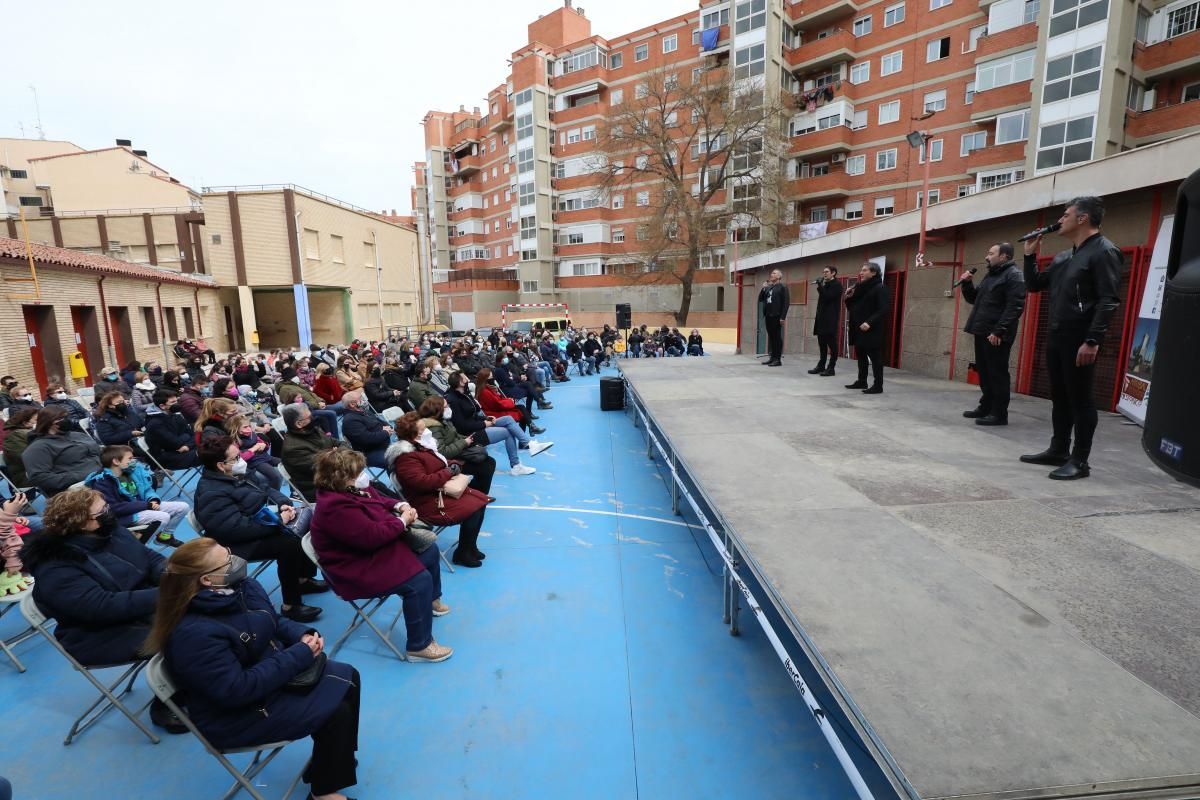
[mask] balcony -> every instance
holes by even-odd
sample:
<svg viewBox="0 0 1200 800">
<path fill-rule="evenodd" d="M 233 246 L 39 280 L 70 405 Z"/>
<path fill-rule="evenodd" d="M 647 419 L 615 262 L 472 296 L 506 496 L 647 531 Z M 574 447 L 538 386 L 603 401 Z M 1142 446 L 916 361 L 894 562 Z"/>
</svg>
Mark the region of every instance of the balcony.
<svg viewBox="0 0 1200 800">
<path fill-rule="evenodd" d="M 457 170 L 453 173 L 456 177 L 465 178 L 480 171 L 482 164 L 482 156 L 478 154 L 461 157 L 457 160 Z"/>
<path fill-rule="evenodd" d="M 513 110 L 506 96 L 501 93 L 496 101 L 497 113 L 489 115 L 489 125 L 488 129 L 490 133 L 497 133 L 513 126 Z"/>
<path fill-rule="evenodd" d="M 1030 107 L 1032 100 L 1030 80 L 982 91 L 976 92 L 970 107 L 972 121 L 978 123 L 994 119 L 998 114 Z"/>
<path fill-rule="evenodd" d="M 798 48 L 789 52 L 786 58 L 792 72 L 798 74 L 827 67 L 843 62 L 853 61 L 856 56 L 856 41 L 850 30 L 839 28 L 829 36 L 804 43 Z"/>
<path fill-rule="evenodd" d="M 861 8 L 860 4 L 849 0 L 802 0 L 789 6 L 787 10 L 795 28 L 800 31 L 817 31 L 829 26 L 838 20 L 857 14 Z"/>
<path fill-rule="evenodd" d="M 789 187 L 794 196 L 799 198 L 805 205 L 820 200 L 844 197 L 849 194 L 848 186 L 850 182 L 849 178 L 843 170 L 837 170 L 824 175 L 796 179 L 790 182 Z"/>
<path fill-rule="evenodd" d="M 1140 79 L 1145 80 L 1155 80 L 1173 76 L 1200 68 L 1200 27 L 1191 32 L 1149 45 L 1135 44 L 1133 59 L 1134 68 L 1141 71 Z"/>
<path fill-rule="evenodd" d="M 577 244 L 559 244 L 554 246 L 553 251 L 555 256 L 559 258 L 576 258 L 585 256 L 606 255 L 616 252 L 621 252 L 619 244 L 614 251 L 614 244 L 606 242 L 592 242 Z"/>
<path fill-rule="evenodd" d="M 974 63 L 978 64 L 993 58 L 998 54 L 1023 45 L 1035 45 L 1038 40 L 1038 27 L 1036 23 L 1031 22 L 993 34 L 983 35 L 978 41 L 975 52 Z"/>
<path fill-rule="evenodd" d="M 731 44 L 730 31 L 730 26 L 727 24 L 719 26 L 719 32 L 716 46 L 711 49 L 701 51 L 701 55 L 714 55 L 728 52 Z M 701 37 L 703 36 L 703 30 L 701 30 Z M 700 38 L 702 43 L 704 38 Z"/>
<path fill-rule="evenodd" d="M 485 216 L 485 210 L 480 207 L 466 207 L 458 210 L 448 210 L 447 216 L 450 221 L 460 221 L 470 219 L 478 219 L 482 220 Z"/>
<path fill-rule="evenodd" d="M 483 232 L 473 233 L 462 232 L 448 238 L 451 247 L 456 248 L 471 245 L 482 245 L 486 244 L 486 236 Z"/>
<path fill-rule="evenodd" d="M 479 181 L 472 181 L 468 180 L 458 184 L 453 184 L 446 194 L 448 198 L 456 198 L 466 194 L 482 191 L 482 187 Z"/>
<path fill-rule="evenodd" d="M 449 270 L 435 270 L 434 283 L 434 291 L 443 292 L 464 292 L 478 290 L 518 291 L 519 283 L 515 269 L 457 267 Z M 438 273 L 444 273 L 444 280 L 438 281 Z"/>
<path fill-rule="evenodd" d="M 597 64 L 589 67 L 553 77 L 549 80 L 556 93 L 569 95 L 590 93 L 608 85 L 607 80 L 607 68 Z"/>
<path fill-rule="evenodd" d="M 1139 146 L 1169 138 L 1200 126 L 1200 99 L 1186 102 L 1160 106 L 1148 111 L 1128 113 L 1125 132 L 1132 145 Z"/>
<path fill-rule="evenodd" d="M 809 161 L 819 156 L 850 152 L 852 148 L 851 144 L 852 130 L 844 123 L 800 135 L 792 138 L 790 155 L 804 158 Z"/>
</svg>

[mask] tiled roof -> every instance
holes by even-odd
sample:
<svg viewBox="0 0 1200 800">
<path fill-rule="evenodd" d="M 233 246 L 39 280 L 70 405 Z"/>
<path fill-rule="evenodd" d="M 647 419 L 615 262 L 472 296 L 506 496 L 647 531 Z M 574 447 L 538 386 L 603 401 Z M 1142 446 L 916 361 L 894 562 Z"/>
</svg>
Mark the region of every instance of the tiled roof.
<svg viewBox="0 0 1200 800">
<path fill-rule="evenodd" d="M 131 263 L 108 257 L 64 248 L 32 243 L 31 247 L 34 260 L 39 265 L 57 266 L 77 270 L 108 274 L 121 277 L 187 285 L 208 288 L 217 288 L 215 281 L 172 271 Z M 6 258 L 27 260 L 25 241 L 0 236 L 0 259 Z"/>
</svg>

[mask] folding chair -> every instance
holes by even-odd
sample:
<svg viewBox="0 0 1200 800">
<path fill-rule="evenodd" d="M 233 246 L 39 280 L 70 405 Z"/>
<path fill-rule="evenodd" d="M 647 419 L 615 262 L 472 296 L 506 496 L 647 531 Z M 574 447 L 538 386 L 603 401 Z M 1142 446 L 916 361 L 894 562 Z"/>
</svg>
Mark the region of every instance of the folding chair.
<svg viewBox="0 0 1200 800">
<path fill-rule="evenodd" d="M 161 471 L 175 487 L 179 493 L 178 497 L 187 497 L 194 502 L 194 495 L 185 488 L 189 475 L 194 472 L 198 476 L 201 472 L 201 466 L 189 467 L 183 470 L 183 477 L 177 481 L 173 476 L 174 471 L 163 466 L 152 454 L 145 436 L 135 437 L 135 443 L 151 462 L 155 470 Z"/>
<path fill-rule="evenodd" d="M 37 632 L 33 626 L 29 626 L 19 634 L 8 640 L 0 640 L 0 649 L 16 667 L 20 673 L 24 673 L 26 668 L 13 652 L 12 648 L 35 636 Z M 10 611 L 18 606 L 25 595 L 32 593 L 33 578 L 29 577 L 27 581 L 30 587 L 23 592 L 13 595 L 0 596 L 0 619 Z"/>
<path fill-rule="evenodd" d="M 94 418 L 90 416 L 88 416 L 79 421 L 78 424 L 81 430 L 103 446 L 104 444 L 100 439 L 95 429 Z"/>
<path fill-rule="evenodd" d="M 198 536 L 206 536 L 203 528 L 199 522 L 194 509 L 188 513 L 187 522 Z M 249 573 L 249 577 L 256 579 L 270 566 L 275 563 L 273 559 L 269 559 L 256 562 L 257 566 Z M 269 596 L 280 588 L 278 584 L 267 592 Z"/>
<path fill-rule="evenodd" d="M 82 387 L 77 392 L 80 404 L 84 406 L 85 409 L 89 409 L 95 404 L 95 391 L 94 387 Z"/>
<path fill-rule="evenodd" d="M 281 436 L 285 436 L 288 432 L 287 425 L 281 415 L 270 420 L 270 424 Z"/>
<path fill-rule="evenodd" d="M 389 425 L 394 425 L 394 423 L 406 413 L 402 408 L 391 406 L 384 409 L 380 415 Z"/>
<path fill-rule="evenodd" d="M 63 647 L 47 626 L 48 619 L 34 601 L 33 594 L 30 590 L 22 594 L 19 606 L 22 614 L 31 627 L 39 633 L 79 672 L 94 686 L 101 696 L 75 720 L 63 743 L 68 746 L 78 736 L 98 721 L 112 708 L 116 708 L 123 714 L 155 745 L 161 740 L 139 718 L 149 707 L 151 700 L 134 712 L 121 702 L 121 698 L 130 692 L 137 675 L 144 669 L 148 662 L 144 660 L 108 665 L 84 666 Z M 95 677 L 93 670 L 110 668 L 126 667 L 113 683 L 106 685 Z M 113 694 L 123 682 L 127 685 L 117 694 Z"/>
<path fill-rule="evenodd" d="M 31 502 L 37 491 L 35 487 L 19 487 L 12 481 L 7 472 L 7 463 L 3 452 L 0 452 L 0 480 L 7 486 L 11 496 L 24 491 Z"/>
<path fill-rule="evenodd" d="M 211 744 L 195 725 L 184 709 L 173 700 L 177 690 L 173 679 L 167 671 L 162 655 L 158 653 L 149 662 L 145 671 L 147 683 L 156 697 L 164 703 L 234 779 L 235 783 L 223 795 L 222 800 L 228 800 L 243 789 L 257 800 L 265 800 L 253 785 L 253 781 L 284 748 L 290 744 L 291 740 L 278 741 L 255 746 L 235 748 L 218 748 Z M 253 752 L 253 758 L 244 770 L 238 770 L 226 756 Z M 302 769 L 292 781 L 283 795 L 283 799 L 289 798 L 304 774 Z"/>
<path fill-rule="evenodd" d="M 306 506 L 310 506 L 311 502 L 306 498 L 294 482 L 290 474 L 284 465 L 280 464 L 276 469 L 287 483 L 290 489 L 290 496 L 294 499 L 301 501 Z"/>
<path fill-rule="evenodd" d="M 395 619 L 386 634 L 377 627 L 371 618 L 393 595 L 388 595 L 362 600 L 351 600 L 341 596 L 336 585 L 332 581 L 328 573 L 322 573 L 336 595 L 351 606 L 355 615 L 350 624 L 336 640 L 329 652 L 331 659 L 349 637 L 365 623 L 396 656 L 403 661 L 407 660 L 405 653 L 391 641 L 390 634 L 396 623 Z M 313 564 L 320 568 L 319 560 L 311 539 L 311 534 L 306 534 L 302 540 L 303 549 Z M 398 619 L 403 613 L 402 607 L 396 618 Z"/>
</svg>

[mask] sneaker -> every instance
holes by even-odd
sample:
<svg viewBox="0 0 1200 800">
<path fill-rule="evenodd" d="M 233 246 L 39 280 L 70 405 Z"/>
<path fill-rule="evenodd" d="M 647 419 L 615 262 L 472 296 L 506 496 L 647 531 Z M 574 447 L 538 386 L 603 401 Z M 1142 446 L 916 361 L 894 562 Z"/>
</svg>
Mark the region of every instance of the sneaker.
<svg viewBox="0 0 1200 800">
<path fill-rule="evenodd" d="M 435 599 L 432 604 L 432 614 L 436 617 L 444 616 L 450 613 L 451 608 L 439 599 Z"/>
<path fill-rule="evenodd" d="M 165 532 L 157 534 L 157 543 L 163 545 L 173 548 L 177 548 L 183 544 L 183 542 L 175 537 L 172 533 Z"/>
<path fill-rule="evenodd" d="M 531 457 L 543 452 L 553 446 L 554 442 L 539 442 L 535 440 L 531 440 L 529 443 L 529 449 Z"/>
<path fill-rule="evenodd" d="M 439 645 L 436 641 L 432 641 L 427 647 L 419 651 L 408 651 L 406 654 L 407 660 L 411 662 L 439 662 L 447 660 L 453 653 L 452 648 Z"/>
<path fill-rule="evenodd" d="M 510 474 L 514 476 L 521 476 L 534 474 L 537 470 L 535 468 L 518 463 L 518 464 L 510 469 Z"/>
</svg>

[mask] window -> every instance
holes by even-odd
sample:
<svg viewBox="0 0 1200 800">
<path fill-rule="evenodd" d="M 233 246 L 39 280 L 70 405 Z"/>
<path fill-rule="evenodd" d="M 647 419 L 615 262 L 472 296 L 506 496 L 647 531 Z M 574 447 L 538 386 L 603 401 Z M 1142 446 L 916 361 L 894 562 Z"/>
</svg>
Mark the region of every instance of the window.
<svg viewBox="0 0 1200 800">
<path fill-rule="evenodd" d="M 732 159 L 732 170 L 736 173 L 745 173 L 758 166 L 761 161 L 763 149 L 763 140 L 758 137 L 744 141 L 735 147 Z"/>
<path fill-rule="evenodd" d="M 931 206 L 940 202 L 940 189 L 930 189 L 929 194 L 929 200 Z M 918 191 L 916 195 L 917 203 L 917 208 L 921 208 L 923 204 L 923 191 Z"/>
<path fill-rule="evenodd" d="M 662 38 L 662 52 L 665 54 L 675 52 L 678 48 L 678 35 L 676 34 Z"/>
<path fill-rule="evenodd" d="M 1196 83 L 1185 87 L 1182 94 L 1181 102 L 1185 102 L 1194 101 L 1200 99 L 1200 83 Z"/>
<path fill-rule="evenodd" d="M 933 62 L 948 57 L 950 53 L 950 37 L 944 37 L 927 42 L 927 62 Z"/>
<path fill-rule="evenodd" d="M 534 148 L 530 147 L 518 151 L 517 157 L 518 172 L 528 172 L 534 170 Z M 576 140 L 579 138 L 576 135 Z"/>
<path fill-rule="evenodd" d="M 879 104 L 877 118 L 879 124 L 885 124 L 898 121 L 900 110 L 900 101 L 897 100 L 886 103 Z"/>
<path fill-rule="evenodd" d="M 816 177 L 830 174 L 830 165 L 827 161 L 820 163 L 814 163 L 810 165 L 810 174 L 812 177 Z"/>
<path fill-rule="evenodd" d="M 623 65 L 623 53 L 618 52 L 610 55 L 609 60 L 609 69 L 620 69 Z"/>
<path fill-rule="evenodd" d="M 890 27 L 904 21 L 905 17 L 905 4 L 901 2 L 887 7 L 884 12 L 884 27 Z"/>
<path fill-rule="evenodd" d="M 532 239 L 536 237 L 536 216 L 524 216 L 520 218 L 521 239 Z"/>
<path fill-rule="evenodd" d="M 330 239 L 331 245 L 331 258 L 334 263 L 345 263 L 344 237 L 337 235 L 331 235 Z"/>
<path fill-rule="evenodd" d="M 961 144 L 960 155 L 967 156 L 972 152 L 986 147 L 986 130 L 963 135 L 961 139 Z"/>
<path fill-rule="evenodd" d="M 947 93 L 945 89 L 925 94 L 924 99 L 924 110 L 927 112 L 934 112 L 946 110 L 946 97 Z"/>
<path fill-rule="evenodd" d="M 698 261 L 698 269 L 724 269 L 726 265 L 726 257 L 724 251 L 712 251 L 699 254 Z"/>
<path fill-rule="evenodd" d="M 221 234 L 213 234 L 211 238 L 213 245 L 219 245 L 222 243 L 222 239 Z"/>
<path fill-rule="evenodd" d="M 849 79 L 851 83 L 856 84 L 866 83 L 870 78 L 870 61 L 853 64 L 850 69 L 850 75 Z"/>
<path fill-rule="evenodd" d="M 745 33 L 765 26 L 766 17 L 765 10 L 765 0 L 746 0 L 746 2 L 740 2 L 736 4 L 735 29 L 737 34 Z"/>
<path fill-rule="evenodd" d="M 930 10 L 935 10 L 940 8 L 945 7 L 951 4 L 951 0 L 930 0 Z"/>
<path fill-rule="evenodd" d="M 759 241 L 761 233 L 759 226 L 736 227 L 732 228 L 730 232 L 730 241 L 734 242 Z"/>
<path fill-rule="evenodd" d="M 1091 158 L 1094 123 L 1094 115 L 1072 120 L 1045 125 L 1040 128 L 1036 161 L 1036 169 L 1049 169 L 1087 161 Z"/>
<path fill-rule="evenodd" d="M 857 130 L 866 129 L 868 122 L 868 111 L 864 109 L 865 110 L 856 110 L 850 126 L 852 130 Z"/>
<path fill-rule="evenodd" d="M 10 172 L 10 178 L 15 179 L 28 179 L 28 174 L 27 170 L 16 169 L 12 169 Z"/>
<path fill-rule="evenodd" d="M 885 171 L 895 169 L 897 165 L 897 148 L 891 148 L 889 149 L 876 152 L 876 171 Z"/>
<path fill-rule="evenodd" d="M 957 188 L 957 197 L 961 198 L 964 197 L 975 194 L 977 191 L 977 187 L 972 184 L 967 185 L 959 185 Z"/>
<path fill-rule="evenodd" d="M 903 58 L 903 51 L 898 51 L 881 57 L 881 67 L 880 72 L 881 76 L 885 76 L 897 73 L 902 70 Z"/>
<path fill-rule="evenodd" d="M 613 228 L 611 238 L 613 243 L 621 243 L 625 242 L 625 233 L 624 228 Z"/>
<path fill-rule="evenodd" d="M 574 129 L 567 132 L 566 144 L 573 144 L 578 143 L 581 139 L 581 133 L 579 129 Z M 530 152 L 532 156 L 532 150 Z"/>
<path fill-rule="evenodd" d="M 876 198 L 874 202 L 874 217 L 890 217 L 894 212 L 894 196 L 884 197 Z"/>
<path fill-rule="evenodd" d="M 997 119 L 995 141 L 996 145 L 1028 140 L 1029 135 L 1030 109 L 1001 115 Z"/>
<path fill-rule="evenodd" d="M 570 245 L 584 244 L 584 237 L 582 232 L 568 232 L 566 238 L 565 244 Z"/>
<path fill-rule="evenodd" d="M 640 241 L 644 241 L 649 239 L 649 226 L 643 225 L 639 225 L 636 230 L 635 235 L 636 239 Z"/>
<path fill-rule="evenodd" d="M 977 48 L 979 39 L 987 35 L 988 28 L 987 24 L 972 27 L 969 31 L 969 41 L 965 52 L 974 52 Z"/>
<path fill-rule="evenodd" d="M 184 326 L 185 335 L 189 338 L 194 338 L 195 335 L 192 308 L 183 308 Z"/>
<path fill-rule="evenodd" d="M 610 105 L 615 106 L 621 104 L 623 101 L 623 89 L 615 89 L 610 92 Z"/>
<path fill-rule="evenodd" d="M 158 344 L 159 342 L 155 318 L 155 311 L 154 307 L 142 306 L 141 312 L 146 332 L 146 340 L 147 344 L 152 345 Z"/>
<path fill-rule="evenodd" d="M 930 139 L 927 143 L 926 147 L 928 147 L 932 162 L 937 162 L 942 161 L 944 140 L 940 139 Z M 923 164 L 925 156 L 925 148 L 923 147 L 919 152 L 918 162 Z"/>
<path fill-rule="evenodd" d="M 984 91 L 1031 79 L 1033 75 L 1033 69 L 1035 50 L 1030 50 L 1023 52 L 986 62 L 976 67 L 975 91 Z"/>
<path fill-rule="evenodd" d="M 844 213 L 845 220 L 858 220 L 863 218 L 863 201 L 850 201 L 845 204 L 843 209 Z"/>
<path fill-rule="evenodd" d="M 988 173 L 981 173 L 978 178 L 978 185 L 975 187 L 976 191 L 983 191 L 1000 187 L 1024 179 L 1024 169 L 1011 169 Z"/>
<path fill-rule="evenodd" d="M 691 79 L 693 84 L 698 83 L 702 80 L 703 68 L 692 68 Z M 693 121 L 698 114 L 697 109 L 692 110 Z"/>
<path fill-rule="evenodd" d="M 519 184 L 519 205 L 523 206 L 531 204 L 534 202 L 536 191 L 536 183 L 531 181 Z"/>
<path fill-rule="evenodd" d="M 727 25 L 729 21 L 729 10 L 727 7 L 716 11 L 707 12 L 703 14 L 701 27 L 705 30 L 723 25 Z"/>
<path fill-rule="evenodd" d="M 841 116 L 837 113 L 825 116 L 819 117 L 817 121 L 817 130 L 823 130 L 828 129 L 842 124 Z"/>
<path fill-rule="evenodd" d="M 1043 104 L 1098 91 L 1100 87 L 1102 46 L 1096 46 L 1085 50 L 1049 60 L 1046 67 L 1046 78 L 1043 89 Z"/>
<path fill-rule="evenodd" d="M 1033 23 L 1037 20 L 1040 10 L 1040 0 L 1024 0 L 1023 17 L 1023 24 Z M 1149 18 L 1147 14 L 1147 20 Z"/>
<path fill-rule="evenodd" d="M 649 207 L 649 191 L 639 191 L 636 195 L 636 205 L 639 207 Z"/>
<path fill-rule="evenodd" d="M 808 220 L 810 223 L 826 221 L 829 219 L 828 206 L 816 206 L 809 209 L 809 216 Z"/>
<path fill-rule="evenodd" d="M 319 233 L 315 230 L 305 228 L 303 231 L 303 238 L 305 254 L 305 259 L 320 260 Z"/>
<path fill-rule="evenodd" d="M 39 196 L 21 196 L 19 200 L 21 206 L 30 207 L 39 207 L 43 205 L 43 199 Z"/>
<path fill-rule="evenodd" d="M 612 209 L 620 209 L 624 208 L 624 195 L 612 195 Z"/>
<path fill-rule="evenodd" d="M 518 106 L 532 102 L 532 95 L 533 91 L 531 87 L 518 93 L 514 97 L 514 105 Z"/>
<path fill-rule="evenodd" d="M 735 55 L 735 78 L 740 80 L 763 74 L 765 67 L 765 45 L 760 43 L 738 50 Z"/>
<path fill-rule="evenodd" d="M 866 165 L 866 155 L 855 155 L 847 158 L 845 170 L 848 175 L 861 175 L 865 173 Z"/>
<path fill-rule="evenodd" d="M 539 290 L 539 284 L 538 280 L 524 280 L 522 283 L 522 293 L 537 293 Z M 525 260 L 534 260 L 535 256 Z"/>
<path fill-rule="evenodd" d="M 761 187 L 755 183 L 733 185 L 732 195 L 733 199 L 732 208 L 736 213 L 757 212 L 761 207 Z"/>
<path fill-rule="evenodd" d="M 533 130 L 533 115 L 530 113 L 517 116 L 516 123 L 516 130 L 518 140 L 532 136 Z"/>
<path fill-rule="evenodd" d="M 858 19 L 853 22 L 852 30 L 854 37 L 859 37 L 871 33 L 872 29 L 872 16 L 868 16 Z"/>
<path fill-rule="evenodd" d="M 648 57 L 648 44 L 641 44 L 636 46 L 635 51 L 635 62 L 640 62 L 646 60 Z"/>
<path fill-rule="evenodd" d="M 635 158 L 635 169 L 639 171 L 646 171 L 648 164 L 648 155 L 640 155 Z"/>
<path fill-rule="evenodd" d="M 1049 36 L 1053 37 L 1067 33 L 1105 19 L 1108 11 L 1108 0 L 1091 0 L 1091 2 L 1080 2 L 1080 0 L 1055 0 L 1051 10 Z"/>
<path fill-rule="evenodd" d="M 964 99 L 964 104 L 968 105 L 972 104 L 975 93 L 975 88 L 976 86 L 975 81 L 970 81 L 966 83 Z"/>
</svg>

